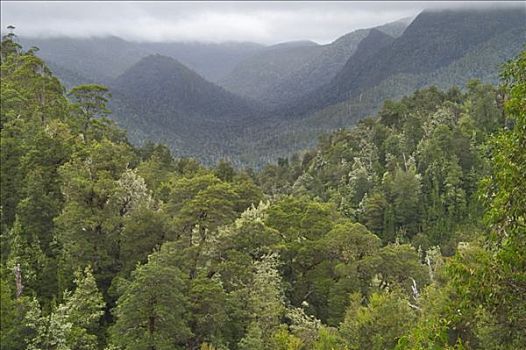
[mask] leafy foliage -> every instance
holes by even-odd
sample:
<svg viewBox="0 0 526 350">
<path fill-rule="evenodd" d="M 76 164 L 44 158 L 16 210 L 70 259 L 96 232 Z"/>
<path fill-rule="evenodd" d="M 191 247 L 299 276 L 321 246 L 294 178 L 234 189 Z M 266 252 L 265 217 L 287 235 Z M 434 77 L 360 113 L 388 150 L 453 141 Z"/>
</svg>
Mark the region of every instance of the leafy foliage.
<svg viewBox="0 0 526 350">
<path fill-rule="evenodd" d="M 317 148 L 257 171 L 239 170 L 225 161 L 210 169 L 189 158 L 173 159 L 166 147 L 149 143 L 140 149 L 129 144 L 124 133 L 106 118 L 107 90 L 99 85 L 81 85 L 67 94 L 33 50 L 23 51 L 11 34 L 2 40 L 1 219 L 2 265 L 1 274 L 2 348 L 11 349 L 306 349 L 518 349 L 525 343 L 524 232 L 525 113 L 525 53 L 504 69 L 502 89 L 472 81 L 464 93 L 455 87 L 443 92 L 435 88 L 422 89 L 398 102 L 386 102 L 376 118 L 365 119 L 355 129 L 338 131 L 322 139 Z"/>
</svg>

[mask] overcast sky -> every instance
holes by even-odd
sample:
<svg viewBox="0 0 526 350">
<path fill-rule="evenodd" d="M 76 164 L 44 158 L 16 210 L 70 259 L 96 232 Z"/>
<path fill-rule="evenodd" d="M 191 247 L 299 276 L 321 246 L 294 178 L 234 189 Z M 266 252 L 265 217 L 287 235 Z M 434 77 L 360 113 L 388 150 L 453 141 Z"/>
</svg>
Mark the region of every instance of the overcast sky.
<svg viewBox="0 0 526 350">
<path fill-rule="evenodd" d="M 1 22 L 4 30 L 7 25 L 16 25 L 16 34 L 20 36 L 64 36 L 81 37 L 114 35 L 125 39 L 137 41 L 202 41 L 213 42 L 236 41 L 250 41 L 268 44 L 293 40 L 311 40 L 321 43 L 331 42 L 342 35 L 356 29 L 374 26 L 407 17 L 413 17 L 424 9 L 458 8 L 463 6 L 478 7 L 496 6 L 496 3 L 486 2 L 366 2 L 175 2 L 135 2 L 111 1 L 89 2 L 1 1 Z M 525 6 L 524 3 L 514 2 L 514 6 Z"/>
</svg>

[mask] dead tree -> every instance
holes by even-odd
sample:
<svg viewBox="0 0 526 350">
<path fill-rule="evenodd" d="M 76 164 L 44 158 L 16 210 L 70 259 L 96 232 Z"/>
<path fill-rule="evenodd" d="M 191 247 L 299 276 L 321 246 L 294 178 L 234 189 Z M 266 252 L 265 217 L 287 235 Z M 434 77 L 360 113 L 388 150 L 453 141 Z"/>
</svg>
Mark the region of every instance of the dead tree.
<svg viewBox="0 0 526 350">
<path fill-rule="evenodd" d="M 18 299 L 21 295 L 24 287 L 22 283 L 22 274 L 20 266 L 20 264 L 17 264 L 13 269 L 15 275 L 16 287 L 16 296 Z"/>
</svg>

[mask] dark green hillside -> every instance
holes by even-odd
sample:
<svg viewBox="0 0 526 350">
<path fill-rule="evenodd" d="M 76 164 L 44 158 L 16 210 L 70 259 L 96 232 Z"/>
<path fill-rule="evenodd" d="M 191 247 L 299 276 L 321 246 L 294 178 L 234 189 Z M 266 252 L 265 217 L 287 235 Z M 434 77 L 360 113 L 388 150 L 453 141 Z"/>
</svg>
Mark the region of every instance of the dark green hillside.
<svg viewBox="0 0 526 350">
<path fill-rule="evenodd" d="M 378 55 L 382 53 L 382 49 L 390 47 L 395 39 L 392 37 L 376 29 L 371 29 L 368 34 L 357 46 L 356 51 L 349 59 L 338 74 L 327 84 L 301 97 L 294 102 L 290 108 L 284 108 L 289 114 L 300 114 L 317 109 L 321 106 L 331 105 L 338 102 L 350 94 L 350 90 L 354 84 L 354 80 L 347 75 L 346 72 L 358 72 L 371 62 L 376 60 Z"/>
<path fill-rule="evenodd" d="M 348 92 L 354 81 L 343 73 L 345 72 L 353 72 L 357 71 L 370 62 L 375 60 L 378 56 L 382 54 L 384 48 L 389 48 L 395 40 L 394 38 L 378 30 L 374 29 L 369 32 L 369 35 L 360 42 L 355 53 L 347 62 L 340 73 L 333 79 L 331 86 L 335 86 L 338 90 L 335 92 L 339 95 L 343 95 Z"/>
<path fill-rule="evenodd" d="M 117 78 L 111 85 L 115 92 L 130 99 L 129 102 L 136 108 L 141 108 L 142 112 L 153 111 L 169 111 L 170 106 L 181 114 L 190 115 L 209 115 L 215 118 L 220 119 L 226 116 L 237 118 L 246 117 L 249 112 L 253 112 L 252 105 L 248 100 L 244 100 L 205 80 L 200 76 L 177 61 L 169 57 L 158 55 L 153 55 L 144 58 Z"/>
<path fill-rule="evenodd" d="M 77 85 L 84 84 L 93 83 L 93 81 L 83 76 L 76 72 L 59 65 L 49 61 L 48 65 L 50 69 L 57 78 L 63 83 L 65 87 L 69 89 Z"/>
<path fill-rule="evenodd" d="M 358 44 L 369 34 L 369 29 L 361 29 L 352 32 L 341 37 L 332 43 L 319 47 L 319 54 L 315 55 L 308 60 L 288 70 L 285 74 L 278 76 L 275 82 L 269 87 L 267 87 L 264 93 L 264 100 L 271 104 L 274 109 L 279 109 L 284 105 L 330 82 L 331 80 L 341 69 L 350 56 L 356 51 Z M 255 85 L 259 82 L 253 82 Z"/>
<path fill-rule="evenodd" d="M 399 73 L 427 73 L 449 64 L 465 55 L 470 49 L 495 36 L 514 28 L 523 27 L 526 14 L 526 8 L 513 8 L 511 9 L 472 10 L 462 10 L 424 11 L 414 20 L 394 44 L 392 50 L 385 56 L 379 56 L 379 61 L 381 65 L 378 80 L 389 75 Z M 376 84 L 375 78 L 370 84 Z M 370 71 L 363 74 L 371 73 Z"/>
<path fill-rule="evenodd" d="M 153 55 L 144 58 L 115 80 L 111 87 L 115 100 L 109 105 L 113 111 L 113 117 L 122 126 L 129 130 L 132 140 L 141 144 L 146 141 L 163 142 L 167 143 L 175 154 L 182 156 L 195 156 L 209 163 L 236 153 L 232 149 L 236 141 L 235 136 L 242 134 L 244 127 L 252 124 L 264 115 L 262 110 L 256 103 L 235 95 L 205 80 L 197 74 L 172 58 L 159 55 Z"/>
<path fill-rule="evenodd" d="M 523 49 L 526 43 L 525 37 L 526 26 L 516 28 L 500 34 L 474 47 L 464 56 L 448 65 L 430 73 L 416 74 L 397 74 L 385 80 L 373 88 L 367 89 L 358 96 L 351 98 L 315 113 L 303 122 L 314 125 L 332 126 L 336 128 L 355 123 L 359 119 L 377 112 L 385 99 L 400 99 L 404 94 L 433 85 L 446 89 L 452 86 L 465 86 L 472 79 L 479 79 L 485 83 L 496 84 L 499 79 L 498 73 L 503 63 L 515 56 Z"/>
</svg>

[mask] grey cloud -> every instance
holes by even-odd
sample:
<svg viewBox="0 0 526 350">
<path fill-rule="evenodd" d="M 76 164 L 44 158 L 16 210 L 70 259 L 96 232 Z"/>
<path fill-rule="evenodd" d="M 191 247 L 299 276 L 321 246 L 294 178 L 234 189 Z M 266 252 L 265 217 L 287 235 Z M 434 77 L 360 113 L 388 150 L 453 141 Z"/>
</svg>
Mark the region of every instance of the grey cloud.
<svg viewBox="0 0 526 350">
<path fill-rule="evenodd" d="M 346 33 L 356 29 L 375 26 L 402 18 L 415 16 L 424 9 L 437 9 L 467 7 L 509 6 L 518 3 L 465 2 L 367 2 L 107 2 L 31 2 L 1 1 L 1 19 L 4 26 L 12 24 L 17 27 L 17 34 L 24 36 L 39 36 L 43 37 L 60 36 L 82 37 L 115 35 L 128 40 L 141 41 L 204 41 L 211 42 L 234 41 L 252 41 L 264 43 L 273 43 L 294 40 L 311 40 L 323 43 L 329 42 Z"/>
</svg>

